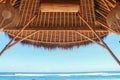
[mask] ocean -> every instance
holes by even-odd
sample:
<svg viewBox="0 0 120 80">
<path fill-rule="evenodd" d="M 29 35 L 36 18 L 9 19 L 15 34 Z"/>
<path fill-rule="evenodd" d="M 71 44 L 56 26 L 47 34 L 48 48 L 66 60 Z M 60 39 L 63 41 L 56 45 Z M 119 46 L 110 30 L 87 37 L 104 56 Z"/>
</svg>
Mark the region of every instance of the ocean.
<svg viewBox="0 0 120 80">
<path fill-rule="evenodd" d="M 116 71 L 112 72 L 112 71 L 110 72 L 61 72 L 49 73 L 51 72 L 47 73 L 29 72 L 0 72 L 0 80 L 120 80 L 120 72 L 114 72 Z"/>
</svg>

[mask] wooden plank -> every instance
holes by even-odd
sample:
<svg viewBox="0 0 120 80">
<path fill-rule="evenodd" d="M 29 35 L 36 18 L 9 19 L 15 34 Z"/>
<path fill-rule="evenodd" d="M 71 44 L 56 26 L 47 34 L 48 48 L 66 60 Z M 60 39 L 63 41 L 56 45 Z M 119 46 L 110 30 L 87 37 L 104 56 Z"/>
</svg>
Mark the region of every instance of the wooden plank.
<svg viewBox="0 0 120 80">
<path fill-rule="evenodd" d="M 41 12 L 78 12 L 79 8 L 79 0 L 42 0 L 41 3 Z"/>
</svg>

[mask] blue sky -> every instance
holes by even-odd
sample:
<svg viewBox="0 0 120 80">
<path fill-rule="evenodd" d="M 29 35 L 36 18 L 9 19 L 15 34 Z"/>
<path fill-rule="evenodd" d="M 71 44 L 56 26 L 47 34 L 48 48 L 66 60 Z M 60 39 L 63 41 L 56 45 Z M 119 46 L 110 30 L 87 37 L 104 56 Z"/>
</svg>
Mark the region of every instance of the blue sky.
<svg viewBox="0 0 120 80">
<path fill-rule="evenodd" d="M 95 44 L 90 44 L 86 46 L 82 46 L 78 48 L 76 47 L 75 47 L 72 49 L 70 49 L 66 50 L 57 48 L 52 50 L 41 48 L 37 48 L 33 46 L 27 45 L 23 45 L 20 43 L 7 50 L 1 57 L 0 55 L 0 72 L 74 72 L 93 71 L 101 71 L 116 70 L 120 70 L 120 68 L 118 64 L 116 63 L 108 52 L 107 50 L 106 50 L 100 46 Z M 112 34 L 110 34 L 104 39 L 106 43 L 107 43 L 118 58 L 120 59 L 120 42 L 119 44 L 120 39 L 120 35 Z M 0 32 L 0 50 L 7 44 L 10 39 L 2 32 Z"/>
</svg>

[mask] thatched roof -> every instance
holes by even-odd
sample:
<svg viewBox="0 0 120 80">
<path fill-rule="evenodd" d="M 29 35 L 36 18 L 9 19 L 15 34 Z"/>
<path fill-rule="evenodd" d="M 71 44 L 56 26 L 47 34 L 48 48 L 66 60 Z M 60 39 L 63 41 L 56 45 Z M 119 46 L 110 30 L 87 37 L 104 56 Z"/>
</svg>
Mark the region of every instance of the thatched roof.
<svg viewBox="0 0 120 80">
<path fill-rule="evenodd" d="M 53 12 L 52 13 L 52 9 L 48 11 L 47 11 L 42 8 L 41 7 L 42 3 L 54 3 L 59 4 L 61 1 L 61 5 L 63 3 L 67 4 L 67 1 L 71 4 L 73 3 L 70 3 L 75 1 L 75 4 L 78 5 L 79 5 L 79 10 L 78 10 L 82 17 L 87 21 L 90 25 L 97 33 L 101 38 L 105 37 L 110 31 L 103 26 L 107 26 L 106 19 L 107 16 L 111 9 L 112 10 L 116 5 L 116 0 L 15 0 L 11 0 L 11 4 L 15 9 L 19 11 L 20 21 L 18 25 L 17 26 L 13 26 L 11 25 L 3 30 L 12 38 L 17 34 L 22 27 L 26 25 L 29 20 L 36 15 L 38 16 L 18 35 L 16 40 L 19 40 L 29 35 L 37 30 L 37 32 L 23 41 L 24 43 L 28 43 L 37 46 L 42 46 L 51 48 L 56 47 L 68 48 L 70 47 L 83 45 L 92 42 L 78 33 L 80 33 L 90 38 L 91 39 L 98 41 L 98 37 L 95 36 L 94 32 L 91 31 L 88 27 L 83 20 L 81 20 L 79 16 L 78 17 L 77 12 L 74 12 L 77 10 L 75 7 L 76 10 L 73 10 L 69 8 L 68 12 L 67 10 L 62 12 L 60 8 L 57 12 L 55 12 L 55 8 Z M 1 3 L 3 3 L 7 0 L 0 0 Z M 118 33 L 120 30 L 118 29 L 117 29 Z M 77 4 L 76 3 L 77 1 L 79 3 Z"/>
</svg>

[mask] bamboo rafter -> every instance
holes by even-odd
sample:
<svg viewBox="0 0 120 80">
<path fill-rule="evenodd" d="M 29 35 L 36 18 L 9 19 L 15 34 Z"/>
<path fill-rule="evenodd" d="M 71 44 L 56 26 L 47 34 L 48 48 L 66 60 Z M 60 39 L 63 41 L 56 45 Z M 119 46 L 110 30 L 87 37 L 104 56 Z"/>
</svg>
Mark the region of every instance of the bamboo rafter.
<svg viewBox="0 0 120 80">
<path fill-rule="evenodd" d="M 109 11 L 111 11 L 111 9 L 108 5 L 106 1 L 107 0 L 102 0 Z"/>
<path fill-rule="evenodd" d="M 111 32 L 115 33 L 116 34 L 120 34 L 119 32 L 117 32 L 111 28 L 106 24 L 100 20 L 97 20 L 96 22 L 101 25 L 107 29 Z"/>
</svg>

